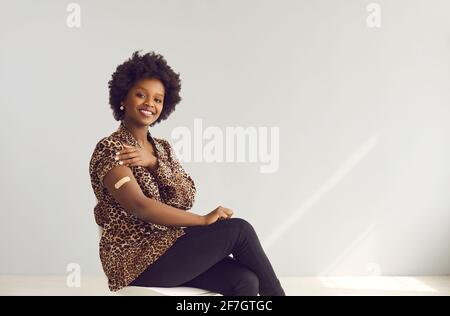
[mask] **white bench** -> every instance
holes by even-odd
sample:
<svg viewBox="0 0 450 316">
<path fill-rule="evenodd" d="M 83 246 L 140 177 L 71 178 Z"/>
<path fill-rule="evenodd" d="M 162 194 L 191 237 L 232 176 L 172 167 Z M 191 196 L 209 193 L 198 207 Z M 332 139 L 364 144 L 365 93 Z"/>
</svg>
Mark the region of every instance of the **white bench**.
<svg viewBox="0 0 450 316">
<path fill-rule="evenodd" d="M 220 294 L 206 290 L 197 288 L 187 287 L 144 287 L 132 286 L 128 286 L 116 292 L 120 295 L 129 296 L 220 296 Z"/>
</svg>

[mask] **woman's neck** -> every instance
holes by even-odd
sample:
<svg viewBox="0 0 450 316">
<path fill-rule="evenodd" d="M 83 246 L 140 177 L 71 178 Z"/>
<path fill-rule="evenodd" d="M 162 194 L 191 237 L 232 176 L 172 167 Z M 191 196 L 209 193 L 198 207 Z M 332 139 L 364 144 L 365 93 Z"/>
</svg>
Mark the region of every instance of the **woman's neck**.
<svg viewBox="0 0 450 316">
<path fill-rule="evenodd" d="M 147 144 L 147 140 L 148 126 L 146 125 L 138 125 L 131 123 L 125 119 L 124 118 L 123 123 L 125 127 L 134 137 L 140 146 L 143 147 Z"/>
</svg>

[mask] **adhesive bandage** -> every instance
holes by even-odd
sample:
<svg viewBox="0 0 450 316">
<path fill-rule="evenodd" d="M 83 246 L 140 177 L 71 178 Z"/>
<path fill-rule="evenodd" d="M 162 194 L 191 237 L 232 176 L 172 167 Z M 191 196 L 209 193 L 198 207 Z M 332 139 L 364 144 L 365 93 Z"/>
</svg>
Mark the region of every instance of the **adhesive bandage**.
<svg viewBox="0 0 450 316">
<path fill-rule="evenodd" d="M 127 176 L 121 179 L 114 185 L 116 189 L 118 189 L 125 183 L 130 181 L 131 179 Z"/>
</svg>

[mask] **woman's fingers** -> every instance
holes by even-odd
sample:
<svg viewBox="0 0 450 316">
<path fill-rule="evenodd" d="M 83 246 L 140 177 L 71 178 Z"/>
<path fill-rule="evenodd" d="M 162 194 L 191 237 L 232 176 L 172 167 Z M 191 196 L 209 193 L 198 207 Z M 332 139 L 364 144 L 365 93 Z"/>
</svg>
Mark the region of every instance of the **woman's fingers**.
<svg viewBox="0 0 450 316">
<path fill-rule="evenodd" d="M 130 153 L 138 151 L 138 148 L 132 147 L 126 147 L 128 148 L 123 148 L 123 149 L 116 153 L 116 155 L 119 154 L 123 154 Z"/>
<path fill-rule="evenodd" d="M 223 208 L 223 213 L 225 218 L 229 218 L 233 215 L 233 211 L 229 209 Z"/>
<path fill-rule="evenodd" d="M 231 214 L 232 216 L 234 212 L 230 209 L 228 208 L 224 208 L 224 210 L 227 214 L 231 216 Z"/>
<path fill-rule="evenodd" d="M 139 154 L 136 152 L 132 152 L 134 153 L 129 153 L 116 155 L 115 160 L 119 160 L 122 161 L 133 158 L 137 157 Z"/>
<path fill-rule="evenodd" d="M 137 148 L 133 147 L 126 147 L 124 148 L 118 152 L 116 152 L 116 158 L 118 157 L 122 157 L 123 155 L 133 153 L 137 153 Z M 126 146 L 128 145 L 123 145 Z"/>
<path fill-rule="evenodd" d="M 129 166 L 133 166 L 137 164 L 137 163 L 141 161 L 140 157 L 136 157 L 134 158 L 128 159 L 126 160 L 122 160 L 124 165 Z"/>
<path fill-rule="evenodd" d="M 218 211 L 219 219 L 219 220 L 224 219 L 226 219 L 228 216 L 226 212 L 222 210 L 219 212 Z"/>
</svg>

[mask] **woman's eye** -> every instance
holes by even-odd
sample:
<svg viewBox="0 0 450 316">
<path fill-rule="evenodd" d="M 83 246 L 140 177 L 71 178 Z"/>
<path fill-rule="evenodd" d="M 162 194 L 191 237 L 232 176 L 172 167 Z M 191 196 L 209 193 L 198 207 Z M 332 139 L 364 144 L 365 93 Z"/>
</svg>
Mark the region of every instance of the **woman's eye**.
<svg viewBox="0 0 450 316">
<path fill-rule="evenodd" d="M 145 95 L 141 93 L 137 93 L 137 96 L 141 98 L 144 97 L 145 97 Z"/>
<path fill-rule="evenodd" d="M 159 99 L 155 99 L 155 101 L 158 101 L 156 102 L 161 103 L 163 101 Z"/>
</svg>

